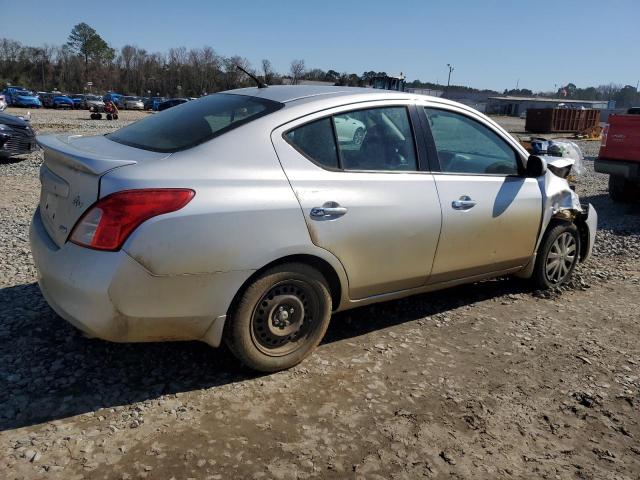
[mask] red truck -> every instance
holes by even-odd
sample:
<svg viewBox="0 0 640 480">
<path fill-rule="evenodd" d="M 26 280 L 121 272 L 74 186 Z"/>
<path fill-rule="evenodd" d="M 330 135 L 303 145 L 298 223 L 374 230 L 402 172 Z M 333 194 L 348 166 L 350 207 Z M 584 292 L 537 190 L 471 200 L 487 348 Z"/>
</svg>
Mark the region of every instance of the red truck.
<svg viewBox="0 0 640 480">
<path fill-rule="evenodd" d="M 611 115 L 603 131 L 602 142 L 598 157 L 595 161 L 595 171 L 602 173 L 609 174 L 609 194 L 612 200 L 619 202 L 629 202 L 640 199 L 640 109 L 632 108 L 625 114 Z"/>
</svg>

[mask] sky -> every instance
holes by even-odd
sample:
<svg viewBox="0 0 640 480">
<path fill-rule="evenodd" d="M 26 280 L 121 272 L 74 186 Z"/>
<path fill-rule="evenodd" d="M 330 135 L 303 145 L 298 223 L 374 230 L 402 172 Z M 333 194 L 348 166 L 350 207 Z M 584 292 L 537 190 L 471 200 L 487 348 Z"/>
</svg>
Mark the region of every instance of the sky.
<svg viewBox="0 0 640 480">
<path fill-rule="evenodd" d="M 152 52 L 164 52 L 173 47 L 197 48 L 208 45 L 224 56 L 239 55 L 245 57 L 257 68 L 263 58 L 270 59 L 277 72 L 286 73 L 292 59 L 304 59 L 307 67 L 361 74 L 370 70 L 406 75 L 408 79 L 446 83 L 449 63 L 454 67 L 450 83 L 500 91 L 518 86 L 536 91 L 549 91 L 571 82 L 580 87 L 611 83 L 636 85 L 640 78 L 637 49 L 640 44 L 640 0 L 537 0 L 448 0 L 420 1 L 398 0 L 314 0 L 234 0 L 219 1 L 165 0 L 56 1 L 55 6 L 44 0 L 0 0 L 0 35 L 31 46 L 64 44 L 73 25 L 88 22 L 114 49 L 130 43 Z"/>
</svg>

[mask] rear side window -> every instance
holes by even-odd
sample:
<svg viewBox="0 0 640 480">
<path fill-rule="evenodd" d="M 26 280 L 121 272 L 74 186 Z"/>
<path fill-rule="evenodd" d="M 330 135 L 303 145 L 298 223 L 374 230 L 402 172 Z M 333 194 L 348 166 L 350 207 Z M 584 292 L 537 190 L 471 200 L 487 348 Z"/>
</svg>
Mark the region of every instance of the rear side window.
<svg viewBox="0 0 640 480">
<path fill-rule="evenodd" d="M 280 109 L 285 105 L 280 103 L 255 97 L 231 94 L 215 94 L 193 101 L 187 102 L 129 125 L 107 135 L 109 139 L 132 147 L 161 152 L 173 152 L 193 147 L 256 119 Z"/>
<path fill-rule="evenodd" d="M 294 147 L 310 159 L 324 167 L 333 168 L 338 168 L 338 157 L 334 137 L 333 129 L 330 118 L 323 119 L 309 123 L 287 133 L 286 138 Z"/>
<path fill-rule="evenodd" d="M 354 110 L 325 118 L 306 124 L 286 133 L 284 138 L 300 152 L 320 166 L 350 171 L 417 171 L 417 160 L 413 134 L 407 108 L 403 106 Z"/>
</svg>

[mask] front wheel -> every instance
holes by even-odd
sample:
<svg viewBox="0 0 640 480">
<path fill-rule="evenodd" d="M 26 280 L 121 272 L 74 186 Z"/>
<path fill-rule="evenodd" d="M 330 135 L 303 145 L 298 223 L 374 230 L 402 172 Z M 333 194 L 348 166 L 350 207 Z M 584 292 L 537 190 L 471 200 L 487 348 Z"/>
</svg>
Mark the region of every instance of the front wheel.
<svg viewBox="0 0 640 480">
<path fill-rule="evenodd" d="M 225 326 L 225 341 L 235 356 L 250 368 L 265 372 L 273 372 L 289 368 L 299 363 L 313 352 L 324 336 L 330 320 L 332 303 L 326 280 L 320 272 L 305 264 L 291 263 L 278 266 L 266 271 L 245 289 L 242 293 Z"/>
<path fill-rule="evenodd" d="M 363 128 L 359 127 L 354 133 L 353 139 L 353 143 L 358 146 L 361 145 L 364 139 L 365 133 Z"/>
<path fill-rule="evenodd" d="M 551 227 L 545 234 L 540 245 L 532 278 L 536 286 L 541 289 L 547 289 L 561 285 L 567 281 L 571 276 L 579 259 L 580 245 L 580 237 L 576 225 L 572 223 L 564 222 Z"/>
</svg>

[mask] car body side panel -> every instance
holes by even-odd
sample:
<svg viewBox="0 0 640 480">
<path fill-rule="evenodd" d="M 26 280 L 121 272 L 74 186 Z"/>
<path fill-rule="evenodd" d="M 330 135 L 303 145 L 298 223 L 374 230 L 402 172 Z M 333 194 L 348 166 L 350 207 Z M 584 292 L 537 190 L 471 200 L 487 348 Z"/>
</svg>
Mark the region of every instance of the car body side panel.
<svg viewBox="0 0 640 480">
<path fill-rule="evenodd" d="M 435 283 L 511 267 L 523 266 L 527 264 L 534 250 L 541 219 L 541 193 L 536 180 L 531 178 L 471 175 L 437 174 L 435 178 L 443 210 L 443 220 L 442 231 L 430 281 Z M 455 210 L 451 203 L 466 195 L 477 203 L 468 210 Z"/>
<path fill-rule="evenodd" d="M 440 231 L 441 212 L 433 175 L 427 172 L 364 172 L 327 170 L 315 164 L 284 140 L 283 134 L 290 129 L 331 113 L 339 113 L 359 108 L 403 105 L 402 102 L 393 102 L 386 105 L 376 104 L 347 105 L 307 116 L 275 129 L 271 137 L 279 158 L 301 206 L 314 245 L 329 251 L 339 259 L 348 273 L 350 299 L 361 299 L 369 296 L 418 287 L 425 284 L 430 273 Z M 346 214 L 338 218 L 320 219 L 312 218 L 310 213 L 313 208 L 323 206 L 328 202 L 334 202 L 348 209 Z"/>
</svg>

